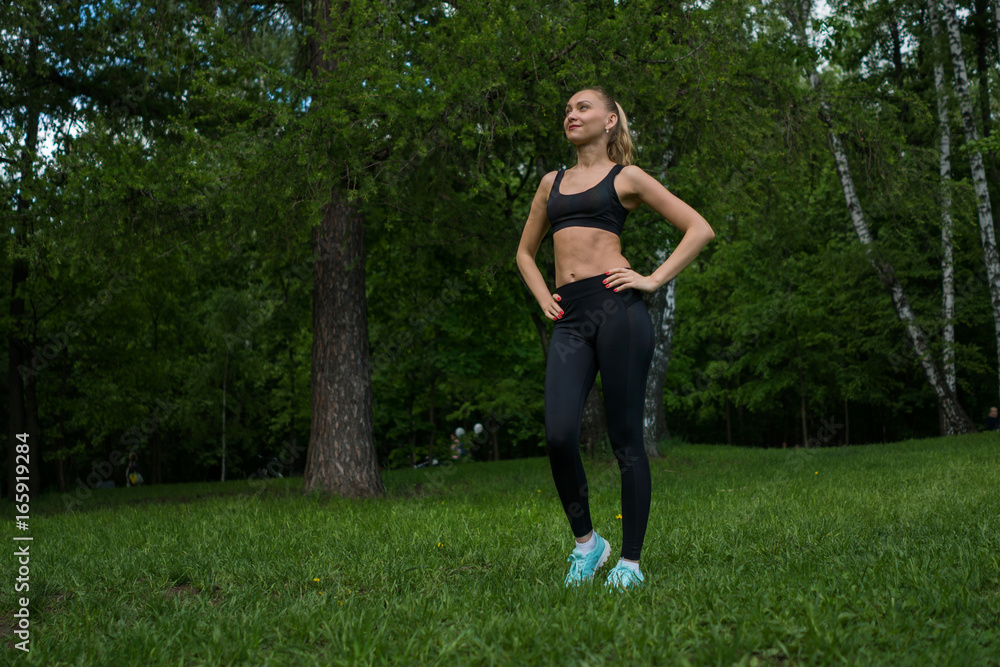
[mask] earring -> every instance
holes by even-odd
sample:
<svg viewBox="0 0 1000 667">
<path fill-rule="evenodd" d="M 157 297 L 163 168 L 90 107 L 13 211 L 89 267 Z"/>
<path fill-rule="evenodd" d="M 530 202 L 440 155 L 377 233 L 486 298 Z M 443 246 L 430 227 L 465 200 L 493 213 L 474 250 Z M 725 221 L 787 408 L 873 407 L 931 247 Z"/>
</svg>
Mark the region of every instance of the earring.
<svg viewBox="0 0 1000 667">
<path fill-rule="evenodd" d="M 606 133 L 609 133 L 609 129 L 606 128 Z"/>
</svg>

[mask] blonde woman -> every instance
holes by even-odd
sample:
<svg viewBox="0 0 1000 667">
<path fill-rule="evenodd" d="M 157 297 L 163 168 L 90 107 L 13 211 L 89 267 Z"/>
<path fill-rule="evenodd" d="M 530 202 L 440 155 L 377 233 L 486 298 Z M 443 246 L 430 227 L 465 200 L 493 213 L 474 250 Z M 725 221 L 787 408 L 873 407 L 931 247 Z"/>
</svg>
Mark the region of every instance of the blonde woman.
<svg viewBox="0 0 1000 667">
<path fill-rule="evenodd" d="M 582 408 L 600 370 L 609 437 L 620 468 L 623 542 L 618 562 L 608 575 L 605 587 L 624 589 L 642 585 L 645 579 L 638 566 L 651 503 L 651 476 L 643 439 L 643 411 L 646 382 L 655 344 L 652 322 L 640 292 L 654 292 L 679 274 L 716 235 L 704 218 L 633 162 L 633 148 L 624 110 L 603 88 L 594 86 L 576 92 L 566 104 L 563 125 L 566 137 L 577 149 L 577 161 L 571 168 L 545 174 L 535 194 L 517 252 L 517 263 L 524 280 L 547 317 L 555 322 L 549 346 L 545 382 L 545 425 L 547 449 L 555 485 L 575 540 L 565 584 L 571 587 L 591 580 L 610 555 L 611 546 L 593 529 L 589 509 L 587 481 L 579 450 Z M 628 213 L 644 203 L 685 233 L 671 256 L 648 277 L 635 272 L 621 252 L 620 238 Z M 550 226 L 553 230 L 556 292 L 551 294 L 534 258 Z"/>
</svg>

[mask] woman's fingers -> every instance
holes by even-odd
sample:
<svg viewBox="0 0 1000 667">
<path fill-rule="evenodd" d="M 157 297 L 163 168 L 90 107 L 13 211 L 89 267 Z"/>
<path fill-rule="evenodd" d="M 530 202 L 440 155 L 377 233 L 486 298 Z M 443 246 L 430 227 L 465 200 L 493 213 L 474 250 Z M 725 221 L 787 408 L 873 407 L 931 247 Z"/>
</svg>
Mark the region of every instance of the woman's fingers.
<svg viewBox="0 0 1000 667">
<path fill-rule="evenodd" d="M 552 310 L 551 310 L 549 315 L 550 319 L 557 320 L 563 316 L 563 311 L 561 307 L 556 302 Z M 561 297 L 557 294 L 552 294 L 552 297 L 555 302 L 561 301 Z"/>
</svg>

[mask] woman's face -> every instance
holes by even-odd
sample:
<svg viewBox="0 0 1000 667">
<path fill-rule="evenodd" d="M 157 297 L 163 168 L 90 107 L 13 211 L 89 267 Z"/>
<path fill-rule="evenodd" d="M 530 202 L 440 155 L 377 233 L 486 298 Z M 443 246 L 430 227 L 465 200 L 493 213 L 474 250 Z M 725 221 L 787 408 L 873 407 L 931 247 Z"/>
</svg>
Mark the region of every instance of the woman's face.
<svg viewBox="0 0 1000 667">
<path fill-rule="evenodd" d="M 571 97 L 566 106 L 564 120 L 564 130 L 568 139 L 574 144 L 578 146 L 597 140 L 602 136 L 607 136 L 605 130 L 611 128 L 617 121 L 616 115 L 606 111 L 601 96 L 596 91 L 588 90 L 581 90 Z"/>
</svg>

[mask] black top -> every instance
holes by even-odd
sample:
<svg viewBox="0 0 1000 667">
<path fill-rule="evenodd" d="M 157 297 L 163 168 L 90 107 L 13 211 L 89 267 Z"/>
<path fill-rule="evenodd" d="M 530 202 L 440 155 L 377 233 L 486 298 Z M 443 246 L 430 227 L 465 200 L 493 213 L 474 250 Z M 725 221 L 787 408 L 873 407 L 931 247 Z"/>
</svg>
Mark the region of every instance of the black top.
<svg viewBox="0 0 1000 667">
<path fill-rule="evenodd" d="M 578 226 L 604 229 L 620 236 L 623 230 L 625 220 L 629 212 L 621 203 L 614 187 L 615 176 L 623 169 L 623 165 L 616 164 L 602 181 L 593 187 L 581 193 L 566 195 L 559 193 L 559 187 L 565 170 L 560 170 L 556 177 L 548 197 L 547 214 L 554 233 L 566 227 Z"/>
</svg>

